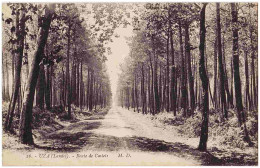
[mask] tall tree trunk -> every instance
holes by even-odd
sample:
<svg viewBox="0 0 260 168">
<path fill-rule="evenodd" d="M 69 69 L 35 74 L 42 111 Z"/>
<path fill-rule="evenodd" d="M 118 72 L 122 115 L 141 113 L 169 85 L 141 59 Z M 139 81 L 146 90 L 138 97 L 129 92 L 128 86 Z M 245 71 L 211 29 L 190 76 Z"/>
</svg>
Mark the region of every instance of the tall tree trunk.
<svg viewBox="0 0 260 168">
<path fill-rule="evenodd" d="M 3 100 L 8 101 L 6 102 L 10 101 L 9 85 L 9 72 L 8 68 L 7 57 L 5 61 L 5 66 L 4 65 L 4 61 L 3 64 Z M 4 72 L 4 67 L 5 67 L 5 71 Z"/>
<path fill-rule="evenodd" d="M 227 95 L 227 103 L 228 101 L 227 105 L 228 107 L 228 103 L 233 109 L 233 103 L 230 92 L 229 93 L 229 89 L 228 76 L 226 67 L 225 54 L 225 43 L 224 34 L 223 32 L 223 36 L 222 40 L 223 38 L 223 44 L 222 42 L 223 48 L 223 58 L 224 74 L 224 80 L 225 78 L 224 82 L 225 80 L 224 86 L 225 84 L 225 88 Z"/>
<path fill-rule="evenodd" d="M 216 37 L 214 44 L 214 89 L 213 93 L 214 101 L 214 107 L 217 108 L 218 106 L 218 102 L 217 104 L 218 100 L 216 99 L 218 99 L 217 84 L 218 83 L 217 76 L 218 78 L 217 60 L 218 56 L 217 55 L 217 46 L 218 46 L 217 42 L 217 38 Z"/>
<path fill-rule="evenodd" d="M 6 101 L 10 101 L 9 85 L 9 72 L 8 68 L 7 59 L 6 60 L 6 87 L 5 94 L 6 92 L 5 98 L 6 96 Z"/>
<path fill-rule="evenodd" d="M 177 81 L 176 79 L 175 64 L 174 59 L 175 55 L 174 54 L 175 50 L 174 52 L 173 36 L 172 30 L 170 28 L 170 37 L 171 53 L 172 61 L 171 76 L 171 112 L 172 110 L 174 114 L 176 117 L 176 105 L 177 99 L 176 101 L 177 90 L 175 89 L 177 85 L 176 82 Z M 171 26 L 171 23 L 170 24 Z"/>
<path fill-rule="evenodd" d="M 25 65 L 26 67 L 26 79 L 28 79 L 29 75 L 29 60 L 28 51 L 29 50 L 25 49 L 24 59 L 26 63 Z M 26 45 L 26 34 L 24 38 L 24 42 Z"/>
<path fill-rule="evenodd" d="M 45 99 L 46 109 L 49 110 L 51 106 L 50 90 L 50 70 L 49 65 L 45 65 L 44 69 L 45 67 L 44 73 L 45 71 L 45 92 L 44 96 L 45 94 Z M 45 59 L 49 60 L 50 58 L 49 59 L 48 47 L 48 43 L 46 43 L 45 50 L 45 54 L 47 58 Z"/>
<path fill-rule="evenodd" d="M 217 33 L 218 49 L 218 57 L 219 67 L 220 83 L 220 88 L 221 98 L 222 106 L 222 110 L 224 113 L 225 118 L 228 118 L 226 103 L 225 88 L 225 81 L 224 70 L 222 56 L 222 52 L 221 37 L 221 33 L 220 16 L 220 3 L 216 3 L 217 23 Z"/>
<path fill-rule="evenodd" d="M 17 54 L 12 54 L 12 91 L 13 91 L 15 80 L 15 55 Z M 12 47 L 12 51 L 14 48 L 15 47 Z M 11 98 L 12 100 L 12 95 Z"/>
<path fill-rule="evenodd" d="M 189 29 L 189 25 L 187 22 L 185 25 L 185 54 L 187 59 L 189 80 L 189 85 L 190 97 L 191 113 L 192 115 L 194 110 L 195 107 L 195 103 L 194 88 L 194 81 L 192 73 L 191 64 L 190 47 Z"/>
<path fill-rule="evenodd" d="M 70 103 L 75 103 L 76 97 L 76 91 L 75 93 L 76 89 L 76 73 L 75 62 L 75 58 L 74 56 L 72 66 L 72 70 L 71 75 L 72 73 L 71 78 L 71 90 L 72 96 L 71 94 L 72 98 L 72 102 Z"/>
<path fill-rule="evenodd" d="M 132 89 L 131 94 L 131 100 L 132 100 L 131 104 L 131 108 L 134 108 L 134 113 L 135 111 L 135 101 L 134 88 L 135 88 L 134 84 L 135 86 L 134 82 L 135 83 L 133 79 L 132 87 L 131 91 Z"/>
<path fill-rule="evenodd" d="M 79 80 L 80 84 L 79 93 L 81 93 L 80 96 L 80 107 L 82 110 L 83 104 L 83 97 L 85 97 L 84 94 L 84 89 L 83 74 L 83 65 L 81 64 L 83 64 L 81 61 L 80 66 L 80 82 Z"/>
<path fill-rule="evenodd" d="M 147 85 L 148 89 L 148 93 L 146 94 L 148 94 L 147 99 L 148 105 L 149 109 L 148 107 L 150 114 L 151 112 L 151 94 L 150 81 L 150 68 L 149 66 L 148 72 L 147 76 L 148 74 L 147 80 L 148 78 Z"/>
<path fill-rule="evenodd" d="M 135 75 L 135 94 L 136 100 L 135 98 L 136 102 L 136 106 L 138 114 L 139 112 L 139 108 L 138 105 L 139 107 L 139 103 L 138 100 L 139 102 L 138 95 L 138 83 L 137 79 L 138 79 Z"/>
<path fill-rule="evenodd" d="M 195 84 L 195 101 L 197 106 L 198 104 L 198 83 L 199 85 L 198 81 L 197 68 L 195 68 L 199 66 L 197 66 L 197 62 L 196 62 L 194 57 L 194 70 Z"/>
<path fill-rule="evenodd" d="M 167 98 L 167 79 L 166 75 L 163 75 L 163 98 L 162 102 L 164 103 L 162 103 L 163 107 L 162 110 L 166 109 L 167 107 L 167 100 L 166 102 Z M 164 72 L 166 72 L 163 74 L 167 74 L 167 68 L 164 68 Z"/>
<path fill-rule="evenodd" d="M 2 66 L 2 99 L 3 101 L 7 101 L 6 98 L 7 100 L 6 95 L 6 83 L 8 83 L 4 80 L 6 80 L 5 77 L 5 71 L 6 71 L 4 67 L 4 66 Z M 5 65 L 4 64 L 4 60 L 2 59 L 2 65 Z M 2 58 L 3 58 L 4 54 L 3 56 L 3 51 L 2 53 Z M 6 59 L 7 61 L 7 58 Z"/>
<path fill-rule="evenodd" d="M 179 65 L 177 68 L 178 69 L 178 73 L 175 73 L 179 76 L 177 78 L 178 84 L 178 88 L 177 101 L 178 105 L 177 103 L 177 108 L 180 107 L 181 107 L 181 102 L 182 98 L 181 93 L 182 82 L 181 84 L 182 80 L 181 78 L 180 69 L 181 69 Z"/>
<path fill-rule="evenodd" d="M 127 103 L 127 107 L 129 111 L 130 103 L 130 90 L 129 92 L 130 89 L 127 85 L 126 89 Z"/>
<path fill-rule="evenodd" d="M 67 94 L 67 98 L 68 114 L 68 119 L 71 119 L 71 95 L 70 80 L 70 69 L 69 71 L 70 65 L 69 67 L 70 61 L 70 46 L 71 30 L 71 20 L 69 19 L 68 31 L 67 42 L 67 53 L 66 68 L 66 78 Z"/>
<path fill-rule="evenodd" d="M 166 94 L 165 92 L 166 96 L 165 94 L 166 102 L 165 100 L 166 106 L 166 111 L 169 112 L 170 105 L 168 104 L 170 104 L 169 99 L 169 90 L 170 92 L 169 85 L 169 47 L 170 35 L 169 30 L 170 32 L 170 24 L 169 22 L 167 33 L 166 53 L 166 75 L 165 73 L 166 81 L 165 79 L 166 83 Z"/>
<path fill-rule="evenodd" d="M 159 87 L 158 88 L 159 92 L 158 90 L 159 95 L 160 105 L 160 110 L 158 111 L 161 111 L 162 107 L 163 100 L 162 99 L 162 66 L 160 61 L 159 63 L 159 69 L 160 67 L 159 72 L 160 72 L 159 75 Z"/>
<path fill-rule="evenodd" d="M 256 85 L 255 64 L 255 49 L 253 43 L 253 34 L 252 36 L 253 30 L 251 26 L 250 29 L 250 43 L 252 52 L 251 53 L 251 70 L 252 78 L 251 76 L 252 82 L 252 87 L 253 93 L 250 95 L 252 95 L 253 105 L 256 110 L 258 106 L 257 107 L 258 99 L 258 95 L 256 94 L 258 94 Z"/>
<path fill-rule="evenodd" d="M 66 104 L 66 84 L 65 80 L 66 82 L 65 77 L 65 73 L 63 67 L 62 68 L 62 87 L 61 85 L 62 91 L 62 100 L 61 98 L 62 102 L 63 106 L 62 105 L 63 110 L 65 110 Z"/>
<path fill-rule="evenodd" d="M 50 75 L 49 73 L 50 77 L 50 83 L 49 81 L 50 87 L 50 107 L 52 108 L 54 104 L 53 103 L 53 94 L 54 96 L 53 89 L 53 83 L 52 85 L 54 78 L 53 67 L 51 64 L 50 69 Z"/>
<path fill-rule="evenodd" d="M 155 113 L 158 113 L 160 110 L 160 100 L 158 92 L 158 87 L 157 72 L 158 58 L 158 54 L 156 54 L 155 48 L 153 52 L 154 56 L 154 97 L 155 101 L 154 99 L 155 103 Z M 154 43 L 154 38 L 153 41 Z M 155 47 L 154 45 L 153 47 Z"/>
<path fill-rule="evenodd" d="M 236 6 L 233 2 L 231 5 L 232 11 L 232 22 L 233 28 L 232 26 L 233 36 L 233 57 L 234 75 L 235 93 L 236 100 L 236 104 L 238 116 L 238 119 L 241 126 L 242 124 L 241 112 L 243 111 L 242 97 L 241 90 L 241 84 L 239 70 L 239 63 L 238 38 L 238 29 L 236 28 L 237 20 L 237 13 Z"/>
<path fill-rule="evenodd" d="M 89 94 L 89 110 L 92 111 L 93 107 L 93 85 L 94 81 L 93 83 L 94 77 L 93 71 L 91 68 L 90 73 L 90 79 Z"/>
<path fill-rule="evenodd" d="M 39 33 L 37 47 L 33 57 L 31 69 L 27 84 L 26 90 L 25 93 L 25 99 L 24 97 L 22 112 L 20 118 L 20 129 L 19 127 L 20 133 L 20 141 L 24 144 L 33 144 L 32 129 L 31 122 L 32 124 L 32 108 L 34 99 L 35 89 L 39 72 L 40 67 L 39 65 L 43 57 L 44 48 L 47 41 L 50 25 L 54 11 L 54 3 L 49 6 L 51 7 L 49 10 L 48 5 L 45 9 L 45 15 L 43 18 L 43 23 L 41 28 L 40 26 Z"/>
<path fill-rule="evenodd" d="M 42 111 L 44 108 L 44 97 L 45 93 L 44 95 L 45 89 L 45 77 L 44 66 L 45 65 L 41 64 L 40 65 L 39 75 L 36 88 L 37 89 L 36 100 L 36 104 Z"/>
<path fill-rule="evenodd" d="M 154 71 L 153 66 L 152 59 L 151 57 L 153 56 L 149 55 L 150 59 L 150 63 L 151 77 L 151 81 L 150 94 L 151 98 L 150 96 L 150 111 L 153 115 L 154 113 Z"/>
<path fill-rule="evenodd" d="M 92 107 L 95 106 L 95 100 L 96 96 L 95 92 L 96 86 L 95 88 L 96 82 L 96 78 L 93 74 L 93 78 L 92 91 Z"/>
<path fill-rule="evenodd" d="M 24 42 L 25 24 L 25 14 L 23 10 L 18 11 L 16 13 L 16 32 L 17 42 L 15 54 L 16 67 L 15 71 L 15 78 L 13 86 L 13 91 L 11 100 L 9 106 L 8 113 L 6 117 L 5 125 L 4 126 L 6 131 L 11 131 L 11 129 L 14 113 L 15 107 L 19 94 L 19 90 L 21 82 L 21 75 L 22 61 L 24 46 Z"/>
<path fill-rule="evenodd" d="M 88 110 L 90 107 L 89 108 L 90 100 L 90 92 L 91 86 L 90 88 L 91 82 L 91 75 L 90 68 L 88 68 L 88 74 L 87 79 L 88 77 L 87 82 L 87 91 L 86 100 Z"/>
<path fill-rule="evenodd" d="M 96 107 L 97 95 L 97 84 L 98 86 L 96 78 L 94 78 L 95 80 L 94 79 L 94 83 L 93 87 L 94 85 L 93 94 L 94 92 L 93 97 L 94 102 L 93 105 L 94 103 L 94 108 L 96 111 Z"/>
<path fill-rule="evenodd" d="M 207 149 L 208 131 L 208 127 L 209 107 L 209 103 L 208 84 L 208 79 L 205 66 L 205 52 L 204 54 L 205 46 L 205 38 L 206 34 L 205 21 L 205 13 L 206 5 L 208 4 L 204 3 L 200 15 L 200 46 L 199 44 L 200 56 L 199 69 L 200 77 L 202 82 L 203 92 L 203 101 L 202 120 L 201 131 L 200 136 L 200 140 L 198 149 L 201 151 L 206 151 Z"/>
<path fill-rule="evenodd" d="M 182 33 L 182 29 L 180 21 L 179 24 L 179 32 L 180 36 L 179 34 L 180 39 L 179 37 L 180 43 L 180 50 L 181 54 L 182 70 L 181 68 L 182 76 L 181 89 L 182 95 L 181 102 L 181 106 L 183 109 L 183 114 L 186 118 L 187 112 L 187 94 L 186 77 L 186 68 L 185 63 L 186 65 L 185 57 L 183 53 L 183 48 Z"/>
<path fill-rule="evenodd" d="M 21 110 L 20 111 L 21 107 L 20 108 L 21 104 L 21 87 L 19 87 L 19 90 L 17 102 L 17 109 L 16 114 L 20 114 Z"/>
<path fill-rule="evenodd" d="M 231 75 L 231 85 L 230 92 L 232 93 L 230 93 L 232 101 L 232 103 L 234 99 L 232 98 L 234 98 L 233 91 L 234 86 L 233 85 L 233 78 L 234 80 L 233 75 L 234 77 L 233 68 L 233 60 L 231 56 L 231 65 L 230 69 Z"/>
<path fill-rule="evenodd" d="M 248 142 L 251 147 L 252 143 L 249 137 L 246 125 L 246 121 L 245 114 L 243 108 L 242 100 L 241 87 L 240 75 L 239 68 L 239 59 L 238 40 L 238 26 L 237 28 L 238 20 L 238 12 L 236 8 L 236 4 L 231 2 L 232 25 L 233 39 L 233 57 L 234 75 L 235 93 L 236 101 L 236 105 L 238 116 L 238 120 L 241 127 L 243 125 L 244 134 L 244 138 L 246 142 Z"/>
<path fill-rule="evenodd" d="M 142 93 L 142 113 L 145 114 L 145 106 L 146 102 L 145 89 L 145 84 L 144 69 L 144 64 L 143 62 L 141 67 L 142 69 L 142 81 L 141 79 L 142 83 L 141 81 Z"/>
<path fill-rule="evenodd" d="M 76 106 L 78 106 L 79 108 L 80 96 L 80 81 L 81 83 L 80 78 L 80 63 L 78 59 L 77 64 L 77 82 L 76 95 L 77 95 L 76 102 Z"/>
<path fill-rule="evenodd" d="M 49 110 L 51 106 L 50 103 L 51 99 L 50 101 L 50 80 L 49 69 L 48 64 L 45 68 L 45 92 L 44 96 L 45 94 L 45 99 L 46 109 Z"/>
<path fill-rule="evenodd" d="M 245 65 L 245 69 L 246 85 L 246 103 L 247 101 L 246 106 L 248 109 L 249 110 L 251 110 L 252 105 L 251 103 L 251 99 L 249 91 L 249 79 L 248 64 L 248 52 L 245 48 L 244 55 Z"/>
</svg>

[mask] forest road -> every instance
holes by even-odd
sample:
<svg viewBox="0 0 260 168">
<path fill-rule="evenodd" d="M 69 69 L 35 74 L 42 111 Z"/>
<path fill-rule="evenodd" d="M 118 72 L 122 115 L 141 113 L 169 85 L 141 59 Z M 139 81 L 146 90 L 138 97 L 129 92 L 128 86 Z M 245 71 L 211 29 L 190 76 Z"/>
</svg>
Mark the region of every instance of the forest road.
<svg viewBox="0 0 260 168">
<path fill-rule="evenodd" d="M 206 152 L 200 152 L 195 148 L 182 142 L 185 140 L 181 137 L 178 137 L 174 131 L 169 132 L 168 130 L 160 127 L 154 126 L 145 116 L 140 113 L 134 112 L 118 107 L 112 107 L 103 118 L 83 120 L 75 123 L 72 123 L 62 129 L 51 133 L 47 136 L 48 142 L 55 146 L 59 146 L 59 149 L 65 151 L 83 153 L 93 153 L 93 156 L 101 157 L 98 159 L 108 159 L 113 160 L 113 165 L 192 165 L 218 165 L 220 164 L 219 160 L 212 155 Z M 50 139 L 54 141 L 50 143 Z"/>
<path fill-rule="evenodd" d="M 45 140 L 38 143 L 41 148 L 53 151 L 64 152 L 74 154 L 80 159 L 87 159 L 83 157 L 87 154 L 91 154 L 95 162 L 91 161 L 92 165 L 174 165 L 178 165 L 182 166 L 187 165 L 236 165 L 247 164 L 242 162 L 241 162 L 236 158 L 230 158 L 227 163 L 227 160 L 219 159 L 208 152 L 201 152 L 197 150 L 199 138 L 186 138 L 179 135 L 175 129 L 170 129 L 154 122 L 152 122 L 150 118 L 145 115 L 118 107 L 114 107 L 109 110 L 107 114 L 91 118 L 70 123 L 63 128 L 56 131 L 52 132 L 45 136 Z"/>
</svg>

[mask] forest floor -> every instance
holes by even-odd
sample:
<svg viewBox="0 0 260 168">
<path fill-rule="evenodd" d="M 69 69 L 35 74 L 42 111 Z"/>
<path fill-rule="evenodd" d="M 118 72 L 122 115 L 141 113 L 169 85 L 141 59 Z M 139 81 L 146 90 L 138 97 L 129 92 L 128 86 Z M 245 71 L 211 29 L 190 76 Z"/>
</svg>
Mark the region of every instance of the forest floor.
<svg viewBox="0 0 260 168">
<path fill-rule="evenodd" d="M 108 111 L 98 111 L 92 114 L 84 112 L 74 117 L 73 121 L 55 119 L 55 123 L 34 130 L 34 139 L 36 146 L 32 147 L 19 144 L 17 138 L 11 135 L 3 134 L 3 157 L 4 165 L 98 165 L 257 165 L 257 149 L 249 147 L 243 150 L 222 148 L 216 147 L 209 139 L 208 152 L 201 152 L 196 149 L 199 142 L 199 138 L 188 138 L 176 131 L 178 126 L 173 126 L 168 124 L 148 115 L 144 115 L 118 107 L 114 107 Z M 8 159 L 11 155 L 18 158 L 17 162 L 10 163 Z"/>
</svg>

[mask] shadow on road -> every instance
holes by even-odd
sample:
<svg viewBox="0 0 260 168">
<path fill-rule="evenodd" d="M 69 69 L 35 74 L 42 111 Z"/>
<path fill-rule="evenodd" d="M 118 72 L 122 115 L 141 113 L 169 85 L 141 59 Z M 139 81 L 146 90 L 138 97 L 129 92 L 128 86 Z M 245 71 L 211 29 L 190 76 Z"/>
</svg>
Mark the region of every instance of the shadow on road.
<svg viewBox="0 0 260 168">
<path fill-rule="evenodd" d="M 48 151 L 70 152 L 95 151 L 117 151 L 124 150 L 136 152 L 150 152 L 154 153 L 158 152 L 167 154 L 186 159 L 194 159 L 200 161 L 204 165 L 257 165 L 257 158 L 252 158 L 252 156 L 244 153 L 232 153 L 232 155 L 226 155 L 231 152 L 227 150 L 225 151 L 215 148 L 211 151 L 205 152 L 201 152 L 194 148 L 190 146 L 180 142 L 168 142 L 161 140 L 155 139 L 151 139 L 146 137 L 134 136 L 125 136 L 121 137 L 116 134 L 111 135 L 98 132 L 95 131 L 100 129 L 102 124 L 102 120 L 107 113 L 101 113 L 87 118 L 86 120 L 82 120 L 76 123 L 72 123 L 68 126 L 58 130 L 50 132 L 45 132 L 38 140 L 35 147 Z M 104 128 L 110 130 L 113 126 L 115 130 L 117 126 L 107 124 Z M 128 127 L 124 127 L 128 129 L 133 129 Z"/>
<path fill-rule="evenodd" d="M 91 138 L 94 134 L 90 132 L 87 131 L 91 130 L 96 129 L 101 125 L 100 121 L 89 122 L 87 121 L 82 121 L 84 122 L 80 122 L 72 124 L 64 129 L 53 132 L 38 139 L 38 143 L 34 145 L 37 148 L 47 150 L 54 150 L 68 152 L 73 152 L 77 151 L 81 149 L 85 146 L 92 145 L 91 142 Z"/>
<path fill-rule="evenodd" d="M 69 126 L 65 129 L 49 134 L 41 145 L 36 145 L 36 147 L 41 149 L 48 150 L 54 150 L 68 152 L 74 152 L 82 150 L 86 150 L 90 149 L 96 151 L 118 151 L 126 148 L 133 151 L 156 152 L 161 152 L 183 158 L 194 158 L 201 161 L 203 165 L 256 165 L 257 161 L 254 160 L 244 159 L 250 157 L 245 155 L 241 156 L 227 157 L 219 159 L 208 152 L 201 152 L 196 149 L 189 146 L 185 144 L 178 142 L 173 143 L 155 139 L 151 139 L 144 137 L 139 137 L 135 136 L 131 137 L 118 137 L 99 134 L 94 133 L 88 131 L 98 129 L 102 122 L 98 121 L 91 121 L 93 122 L 85 121 L 73 124 Z"/>
<path fill-rule="evenodd" d="M 131 148 L 135 148 L 143 151 L 152 152 L 163 152 L 180 157 L 185 158 L 195 158 L 199 160 L 201 160 L 203 165 L 215 166 L 220 165 L 257 165 L 257 159 L 251 158 L 251 155 L 243 154 L 234 154 L 234 152 L 232 157 L 226 157 L 218 158 L 213 155 L 212 156 L 212 152 L 217 152 L 215 151 L 201 152 L 195 148 L 193 148 L 188 145 L 178 142 L 173 143 L 167 142 L 161 140 L 151 139 L 143 137 L 132 137 L 130 138 L 126 138 L 126 140 Z M 227 151 L 221 151 L 217 151 L 223 153 Z M 215 150 L 217 149 L 216 147 Z"/>
<path fill-rule="evenodd" d="M 36 142 L 34 146 L 40 149 L 47 150 L 70 152 L 78 151 L 79 150 L 86 146 L 91 146 L 94 142 L 90 139 L 95 135 L 89 131 L 99 128 L 101 124 L 101 120 L 107 115 L 108 111 L 107 109 L 104 110 L 100 111 L 96 111 L 94 110 L 92 114 L 85 112 L 77 112 L 78 115 L 76 119 L 70 121 L 70 125 L 66 127 L 62 126 L 58 123 L 57 122 L 46 129 L 38 130 L 40 137 L 36 137 Z M 81 120 L 77 119 L 77 118 L 81 118 Z M 60 126 L 57 128 L 55 127 Z"/>
<path fill-rule="evenodd" d="M 127 140 L 127 141 L 132 148 L 137 148 L 140 150 L 150 152 L 164 152 L 178 157 L 185 158 L 194 158 L 198 160 L 201 160 L 203 165 L 220 165 L 222 161 L 215 157 L 211 154 L 207 152 L 202 152 L 187 145 L 179 142 L 172 143 L 163 141 L 161 140 L 151 139 L 143 137 L 132 137 Z"/>
</svg>

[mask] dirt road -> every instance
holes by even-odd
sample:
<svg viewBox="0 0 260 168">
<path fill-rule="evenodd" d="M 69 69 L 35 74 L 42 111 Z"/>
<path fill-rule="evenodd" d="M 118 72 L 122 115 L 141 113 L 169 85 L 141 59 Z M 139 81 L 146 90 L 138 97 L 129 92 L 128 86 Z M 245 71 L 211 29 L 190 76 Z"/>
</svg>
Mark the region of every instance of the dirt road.
<svg viewBox="0 0 260 168">
<path fill-rule="evenodd" d="M 197 151 L 196 146 L 192 147 L 182 142 L 185 138 L 178 137 L 176 132 L 170 132 L 164 128 L 156 127 L 141 114 L 136 113 L 117 107 L 112 107 L 104 118 L 91 120 L 86 120 L 68 125 L 65 128 L 47 135 L 48 139 L 53 139 L 54 146 L 59 146 L 63 150 L 67 150 L 80 152 L 89 151 L 94 151 L 99 153 L 99 155 L 109 155 L 109 158 L 117 160 L 119 164 L 123 162 L 127 165 L 142 165 L 140 164 L 149 165 L 205 165 L 218 164 L 218 159 L 207 153 Z"/>
<path fill-rule="evenodd" d="M 59 165 L 133 165 L 229 165 L 242 164 L 240 160 L 229 159 L 218 159 L 208 152 L 200 152 L 196 149 L 198 142 L 198 138 L 193 140 L 184 138 L 178 135 L 178 133 L 172 129 L 170 131 L 166 128 L 154 125 L 147 117 L 139 113 L 126 110 L 119 107 L 113 107 L 105 116 L 93 118 L 87 120 L 83 120 L 73 123 L 66 124 L 62 129 L 46 134 L 42 137 L 37 139 L 38 148 L 31 149 L 32 158 L 37 158 L 44 162 L 45 165 Z M 48 159 L 50 153 L 58 157 L 53 160 Z M 40 158 L 39 154 L 43 154 L 45 156 Z M 40 162 L 35 162 L 35 165 L 39 165 Z M 60 153 L 63 157 L 59 157 Z"/>
</svg>

